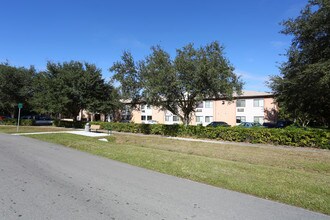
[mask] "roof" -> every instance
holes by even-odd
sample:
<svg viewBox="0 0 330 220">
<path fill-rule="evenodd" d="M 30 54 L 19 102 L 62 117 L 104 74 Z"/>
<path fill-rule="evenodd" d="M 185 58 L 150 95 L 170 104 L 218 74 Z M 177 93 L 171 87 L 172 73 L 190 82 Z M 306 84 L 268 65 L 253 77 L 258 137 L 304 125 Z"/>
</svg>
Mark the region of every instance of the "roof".
<svg viewBox="0 0 330 220">
<path fill-rule="evenodd" d="M 234 100 L 235 99 L 246 98 L 259 98 L 270 97 L 274 97 L 274 94 L 269 92 L 260 92 L 256 91 L 242 90 L 242 94 L 241 95 L 237 95 L 236 91 L 233 95 Z M 125 104 L 130 104 L 131 102 L 131 100 L 127 99 L 126 100 L 122 99 L 120 101 Z M 224 100 L 224 98 L 218 98 L 220 99 L 212 98 L 207 98 L 203 100 Z M 139 103 L 144 103 L 144 101 L 140 101 Z"/>
<path fill-rule="evenodd" d="M 241 95 L 237 95 L 235 92 L 234 96 L 235 98 L 239 98 L 244 97 L 244 98 L 249 97 L 273 97 L 274 95 L 274 94 L 267 92 L 261 92 L 253 91 L 243 90 Z"/>
</svg>

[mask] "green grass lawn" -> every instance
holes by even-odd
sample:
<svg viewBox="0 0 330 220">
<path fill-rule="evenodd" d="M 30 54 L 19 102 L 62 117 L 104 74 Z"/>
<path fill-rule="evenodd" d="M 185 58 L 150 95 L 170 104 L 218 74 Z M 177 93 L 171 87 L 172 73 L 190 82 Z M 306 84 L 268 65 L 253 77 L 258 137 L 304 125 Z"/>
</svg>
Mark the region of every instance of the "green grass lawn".
<svg viewBox="0 0 330 220">
<path fill-rule="evenodd" d="M 280 148 L 255 145 L 255 147 L 181 141 L 152 136 L 139 136 L 116 134 L 108 138 L 109 142 L 102 142 L 94 138 L 68 134 L 28 135 L 38 139 L 59 144 L 123 162 L 168 174 L 224 188 L 255 195 L 259 197 L 277 201 L 328 214 L 330 214 L 330 150 L 325 150 L 294 148 Z"/>
<path fill-rule="evenodd" d="M 5 133 L 10 133 L 8 134 L 16 133 L 22 133 L 39 132 L 50 132 L 54 131 L 54 132 L 58 131 L 73 130 L 71 129 L 58 127 L 48 126 L 21 126 L 19 127 L 19 131 L 17 132 L 17 128 L 16 126 L 4 125 L 0 125 L 0 132 Z"/>
</svg>

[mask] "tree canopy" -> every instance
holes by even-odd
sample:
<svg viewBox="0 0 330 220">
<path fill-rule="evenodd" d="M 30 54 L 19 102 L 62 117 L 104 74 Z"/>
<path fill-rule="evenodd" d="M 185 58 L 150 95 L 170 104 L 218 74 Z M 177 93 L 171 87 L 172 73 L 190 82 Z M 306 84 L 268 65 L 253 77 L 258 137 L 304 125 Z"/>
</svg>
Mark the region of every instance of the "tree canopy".
<svg viewBox="0 0 330 220">
<path fill-rule="evenodd" d="M 36 77 L 35 86 L 38 90 L 36 91 L 32 100 L 34 110 L 41 113 L 62 114 L 67 117 L 74 118 L 79 114 L 79 111 L 83 109 L 101 113 L 109 113 L 108 111 L 118 105 L 119 100 L 117 101 L 115 96 L 116 94 L 115 88 L 110 84 L 105 82 L 101 74 L 101 70 L 92 64 L 75 61 L 59 63 L 47 62 L 47 71 L 41 73 Z"/>
<path fill-rule="evenodd" d="M 23 67 L 18 67 L 12 66 L 7 63 L 1 63 L 0 66 L 0 108 L 4 113 L 9 114 L 14 117 L 17 107 L 18 103 L 24 103 L 26 109 L 29 104 L 29 99 L 32 97 L 33 93 L 32 81 L 36 74 L 36 71 L 33 66 L 28 69 Z"/>
<path fill-rule="evenodd" d="M 273 91 L 279 104 L 286 109 L 295 120 L 303 125 L 307 125 L 311 120 L 324 125 L 330 125 L 330 116 L 329 112 L 330 106 L 330 2 L 327 0 L 310 0 L 297 18 L 287 20 L 282 23 L 284 27 L 282 33 L 288 35 L 292 35 L 293 37 L 290 47 L 287 52 L 288 60 L 280 66 L 281 76 L 273 76 L 270 83 L 270 87 Z"/>
<path fill-rule="evenodd" d="M 138 62 L 134 62 L 132 55 L 128 52 L 124 52 L 121 62 L 117 62 L 109 69 L 115 73 L 113 78 L 121 83 L 121 91 L 125 98 L 130 99 L 133 103 L 142 102 L 158 107 L 163 110 L 167 110 L 180 117 L 185 124 L 189 124 L 193 113 L 198 105 L 203 99 L 222 98 L 231 100 L 234 92 L 240 93 L 242 88 L 242 83 L 237 75 L 233 72 L 234 68 L 225 57 L 223 52 L 224 48 L 217 42 L 213 42 L 203 47 L 195 48 L 193 44 L 189 44 L 177 50 L 176 57 L 172 60 L 169 54 L 159 46 L 155 46 L 151 48 L 151 54 L 144 59 Z"/>
</svg>

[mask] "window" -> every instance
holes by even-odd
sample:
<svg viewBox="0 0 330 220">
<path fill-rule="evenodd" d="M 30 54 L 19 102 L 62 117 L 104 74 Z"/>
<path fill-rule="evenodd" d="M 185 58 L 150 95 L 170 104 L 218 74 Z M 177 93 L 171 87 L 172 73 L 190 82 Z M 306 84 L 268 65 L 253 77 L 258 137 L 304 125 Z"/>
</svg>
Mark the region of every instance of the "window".
<svg viewBox="0 0 330 220">
<path fill-rule="evenodd" d="M 149 105 L 147 105 L 147 109 L 151 109 L 151 106 Z"/>
<path fill-rule="evenodd" d="M 146 116 L 141 116 L 141 121 L 142 121 L 146 120 Z"/>
<path fill-rule="evenodd" d="M 237 112 L 244 112 L 244 108 L 239 108 L 238 107 Z"/>
<path fill-rule="evenodd" d="M 213 120 L 213 116 L 205 116 L 205 122 L 212 122 Z"/>
<path fill-rule="evenodd" d="M 264 118 L 263 116 L 254 116 L 254 122 L 258 123 L 263 124 Z"/>
<path fill-rule="evenodd" d="M 253 106 L 256 107 L 263 107 L 264 105 L 264 100 L 262 99 L 254 99 L 253 102 Z"/>
<path fill-rule="evenodd" d="M 197 123 L 202 122 L 203 122 L 203 116 L 196 116 L 196 121 Z"/>
<path fill-rule="evenodd" d="M 126 105 L 125 105 L 122 111 L 122 115 L 129 115 L 130 113 L 130 107 Z"/>
<path fill-rule="evenodd" d="M 245 107 L 245 100 L 237 100 L 236 103 L 236 107 Z"/>
<path fill-rule="evenodd" d="M 145 108 L 146 106 L 145 105 L 141 105 L 141 112 L 144 113 L 145 113 Z"/>
<path fill-rule="evenodd" d="M 177 116 L 173 116 L 173 121 L 179 121 L 179 117 Z"/>
<path fill-rule="evenodd" d="M 197 104 L 197 108 L 203 108 L 203 102 L 201 102 Z"/>
<path fill-rule="evenodd" d="M 147 116 L 147 120 L 152 120 L 152 116 Z"/>
<path fill-rule="evenodd" d="M 170 118 L 170 116 L 165 116 L 165 121 L 168 122 Z"/>
<path fill-rule="evenodd" d="M 236 119 L 236 123 L 246 122 L 246 117 L 244 116 L 237 116 Z"/>
<path fill-rule="evenodd" d="M 205 101 L 205 108 L 213 108 L 213 101 Z"/>
</svg>

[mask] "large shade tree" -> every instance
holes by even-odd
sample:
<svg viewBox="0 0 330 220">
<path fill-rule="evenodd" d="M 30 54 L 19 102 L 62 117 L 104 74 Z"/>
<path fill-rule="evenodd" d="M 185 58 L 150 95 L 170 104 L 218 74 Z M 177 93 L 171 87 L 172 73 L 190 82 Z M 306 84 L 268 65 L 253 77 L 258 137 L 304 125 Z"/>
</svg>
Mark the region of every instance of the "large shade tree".
<svg viewBox="0 0 330 220">
<path fill-rule="evenodd" d="M 102 77 L 101 70 L 92 64 L 75 61 L 71 61 L 72 62 L 56 63 L 48 62 L 46 71 L 39 74 L 34 82 L 37 89 L 32 101 L 35 111 L 41 113 L 56 114 L 76 119 L 80 111 L 84 109 L 94 112 L 105 113 L 104 111 L 108 111 L 110 107 L 114 107 L 118 101 L 114 99 L 115 88 L 111 85 L 105 82 Z"/>
<path fill-rule="evenodd" d="M 243 85 L 238 76 L 234 74 L 234 68 L 224 56 L 223 47 L 217 42 L 213 42 L 203 47 L 195 48 L 193 44 L 189 44 L 182 48 L 177 50 L 176 57 L 172 60 L 169 54 L 159 46 L 152 47 L 151 54 L 141 61 L 135 63 L 131 54 L 127 52 L 123 54 L 121 62 L 116 62 L 110 69 L 114 73 L 114 79 L 120 82 L 122 94 L 127 98 L 131 99 L 133 103 L 142 101 L 154 106 L 158 107 L 163 110 L 167 110 L 180 117 L 184 124 L 189 124 L 199 102 L 208 98 L 221 98 L 231 100 L 234 93 L 240 93 Z"/>
<path fill-rule="evenodd" d="M 18 103 L 23 103 L 25 108 L 29 107 L 29 99 L 32 97 L 33 93 L 32 81 L 36 74 L 36 71 L 33 66 L 29 68 L 12 66 L 7 63 L 1 63 L 0 66 L 0 110 L 6 114 L 10 114 L 14 118 Z"/>
<path fill-rule="evenodd" d="M 123 105 L 120 99 L 119 93 L 117 88 L 115 88 L 110 82 L 102 84 L 97 88 L 101 91 L 99 91 L 99 97 L 96 99 L 92 99 L 92 102 L 89 103 L 87 107 L 88 111 L 92 112 L 96 112 L 111 116 L 112 120 L 116 121 L 118 112 L 122 109 Z"/>
<path fill-rule="evenodd" d="M 116 61 L 113 65 L 109 70 L 115 73 L 112 78 L 114 80 L 120 83 L 119 88 L 120 96 L 123 101 L 129 101 L 130 106 L 132 109 L 136 108 L 138 103 L 142 100 L 142 82 L 139 69 L 140 63 L 136 63 L 131 53 L 125 50 L 121 57 L 121 61 Z"/>
<path fill-rule="evenodd" d="M 281 76 L 273 76 L 270 83 L 270 87 L 274 92 L 279 103 L 296 121 L 304 126 L 313 121 L 330 126 L 330 116 L 329 112 L 330 106 L 330 1 L 326 0 L 309 0 L 308 3 L 297 18 L 288 20 L 283 22 L 284 28 L 282 32 L 284 34 L 293 36 L 291 46 L 288 50 L 287 55 L 288 59 L 280 68 L 281 72 Z"/>
</svg>

